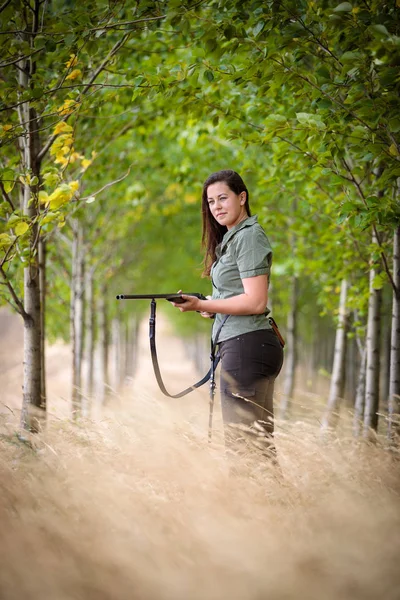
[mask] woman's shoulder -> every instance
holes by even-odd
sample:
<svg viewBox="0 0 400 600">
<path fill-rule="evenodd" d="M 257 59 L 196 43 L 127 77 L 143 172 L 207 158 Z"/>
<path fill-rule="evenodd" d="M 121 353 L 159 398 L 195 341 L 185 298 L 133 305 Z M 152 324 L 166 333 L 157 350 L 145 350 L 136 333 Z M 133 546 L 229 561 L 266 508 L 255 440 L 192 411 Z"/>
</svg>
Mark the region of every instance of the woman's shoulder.
<svg viewBox="0 0 400 600">
<path fill-rule="evenodd" d="M 268 244 L 269 246 L 269 241 L 266 233 L 262 226 L 256 221 L 250 226 L 242 228 L 237 234 L 234 238 L 236 244 L 249 243 L 255 243 L 263 245 Z"/>
</svg>

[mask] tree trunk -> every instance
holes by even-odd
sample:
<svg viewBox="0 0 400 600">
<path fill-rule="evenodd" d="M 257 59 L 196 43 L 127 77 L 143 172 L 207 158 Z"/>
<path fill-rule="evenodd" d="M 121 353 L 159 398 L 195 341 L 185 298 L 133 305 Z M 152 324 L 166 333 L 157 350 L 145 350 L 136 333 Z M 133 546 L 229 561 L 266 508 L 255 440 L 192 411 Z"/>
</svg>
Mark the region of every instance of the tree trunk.
<svg viewBox="0 0 400 600">
<path fill-rule="evenodd" d="M 285 355 L 285 373 L 282 398 L 280 408 L 280 418 L 287 418 L 289 414 L 291 406 L 291 402 L 293 395 L 297 357 L 296 346 L 298 305 L 299 281 L 297 276 L 293 275 L 291 279 L 291 290 L 290 307 L 287 320 L 287 324 L 286 341 L 287 343 Z"/>
<path fill-rule="evenodd" d="M 377 431 L 378 421 L 379 395 L 380 343 L 380 327 L 382 291 L 373 288 L 374 279 L 377 273 L 377 269 L 376 264 L 372 264 L 370 271 L 370 281 L 367 330 L 366 350 L 367 354 L 365 402 L 364 423 L 364 437 L 371 437 L 371 430 Z M 376 242 L 375 235 L 372 240 Z"/>
<path fill-rule="evenodd" d="M 107 308 L 106 299 L 106 287 L 103 287 L 100 294 L 99 309 L 99 356 L 101 377 L 99 398 L 101 404 L 105 402 L 108 391 L 110 387 L 109 384 L 108 368 L 109 358 L 109 329 Z"/>
<path fill-rule="evenodd" d="M 345 376 L 347 337 L 348 322 L 347 303 L 347 297 L 348 283 L 344 278 L 341 284 L 338 325 L 336 331 L 335 347 L 330 390 L 327 407 L 322 424 L 322 429 L 337 426 L 339 405 L 344 396 L 345 380 Z"/>
<path fill-rule="evenodd" d="M 46 240 L 41 236 L 39 239 L 39 267 L 40 279 L 41 319 L 41 401 L 43 409 L 46 409 L 46 376 L 45 359 L 46 355 L 45 350 L 45 321 L 46 299 L 47 289 L 46 270 L 47 248 Z"/>
<path fill-rule="evenodd" d="M 89 401 L 93 395 L 94 387 L 94 361 L 95 341 L 95 337 L 94 333 L 95 329 L 95 307 L 93 291 L 93 269 L 86 269 L 85 276 L 86 313 L 85 336 L 86 360 L 87 365 L 86 382 L 86 390 Z"/>
<path fill-rule="evenodd" d="M 136 357 L 137 349 L 137 320 L 134 316 L 126 323 L 125 332 L 125 372 L 124 374 L 126 378 L 131 379 L 133 378 L 135 370 Z"/>
<path fill-rule="evenodd" d="M 345 396 L 346 404 L 350 404 L 353 408 L 357 389 L 357 376 L 359 372 L 359 360 L 357 347 L 355 339 L 347 339 L 346 364 Z"/>
<path fill-rule="evenodd" d="M 388 406 L 388 412 L 389 416 L 388 423 L 388 436 L 392 442 L 400 433 L 399 421 L 400 415 L 400 226 L 394 231 L 393 268 L 393 278 L 396 289 L 393 293 L 391 335 L 390 376 Z"/>
<path fill-rule="evenodd" d="M 38 158 L 40 150 L 39 129 L 36 111 L 30 107 L 28 102 L 24 102 L 18 108 L 20 125 L 24 133 L 20 135 L 19 140 L 22 157 L 22 169 L 25 175 L 21 200 L 22 213 L 30 220 L 30 251 L 27 265 L 24 270 L 24 309 L 26 314 L 24 318 L 24 357 L 23 380 L 23 402 L 21 416 L 21 427 L 35 433 L 41 430 L 45 422 L 45 396 L 42 387 L 43 380 L 42 373 L 42 324 L 38 246 L 40 232 L 37 220 L 39 213 L 39 207 L 37 199 L 38 185 L 30 183 L 29 177 L 40 177 L 40 162 Z M 28 90 L 31 86 L 31 78 L 35 70 L 34 62 L 30 59 L 23 59 L 18 65 L 18 82 L 21 90 Z M 32 32 L 36 33 L 38 24 L 36 19 L 32 26 Z M 34 34 L 27 39 L 33 44 Z M 38 8 L 37 1 L 34 9 Z"/>
<path fill-rule="evenodd" d="M 74 420 L 78 419 L 82 414 L 82 369 L 83 347 L 84 304 L 84 259 L 83 236 L 83 227 L 78 221 L 73 226 L 72 271 L 71 296 L 71 336 L 73 363 L 72 368 L 72 415 Z"/>
<path fill-rule="evenodd" d="M 113 381 L 114 389 L 117 393 L 120 390 L 122 382 L 122 366 L 125 363 L 123 355 L 123 342 L 121 334 L 121 323 L 117 317 L 112 320 L 112 342 L 114 363 L 113 368 Z"/>
<path fill-rule="evenodd" d="M 364 416 L 365 400 L 366 369 L 367 362 L 366 359 L 367 355 L 366 350 L 366 344 L 364 344 L 364 348 L 360 348 L 361 359 L 360 360 L 360 366 L 356 392 L 353 422 L 353 433 L 355 437 L 359 437 L 362 429 L 362 424 Z"/>
</svg>

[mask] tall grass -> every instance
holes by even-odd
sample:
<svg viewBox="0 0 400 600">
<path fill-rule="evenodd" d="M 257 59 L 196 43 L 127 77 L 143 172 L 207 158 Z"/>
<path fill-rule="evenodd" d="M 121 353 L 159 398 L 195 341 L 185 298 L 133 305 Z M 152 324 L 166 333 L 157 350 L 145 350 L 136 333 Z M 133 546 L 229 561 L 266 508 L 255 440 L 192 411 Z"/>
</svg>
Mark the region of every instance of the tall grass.
<svg viewBox="0 0 400 600">
<path fill-rule="evenodd" d="M 320 438 L 317 427 L 301 422 L 278 427 L 277 440 L 280 470 L 250 456 L 240 460 L 234 475 L 229 473 L 222 443 L 207 444 L 206 433 L 155 399 L 142 397 L 129 401 L 130 411 L 123 411 L 129 400 L 122 398 L 115 411 L 97 422 L 85 421 L 75 427 L 64 421 L 51 422 L 48 431 L 38 436 L 33 450 L 13 436 L 14 423 L 3 420 L 0 459 L 0 599 L 5 600 L 197 600 L 350 599 L 397 600 L 400 596 L 400 494 L 399 465 L 394 456 L 376 444 L 357 443 L 349 438 Z"/>
</svg>

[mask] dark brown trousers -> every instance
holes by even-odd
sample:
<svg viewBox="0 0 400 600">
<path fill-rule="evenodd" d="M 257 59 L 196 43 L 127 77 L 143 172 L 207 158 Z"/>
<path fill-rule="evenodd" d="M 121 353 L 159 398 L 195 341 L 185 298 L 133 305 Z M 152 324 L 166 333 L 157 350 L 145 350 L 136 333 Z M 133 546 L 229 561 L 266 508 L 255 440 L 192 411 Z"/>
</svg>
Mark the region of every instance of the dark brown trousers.
<svg viewBox="0 0 400 600">
<path fill-rule="evenodd" d="M 245 445 L 268 446 L 273 451 L 272 437 L 274 429 L 273 393 L 275 380 L 282 367 L 283 361 L 283 350 L 277 337 L 273 330 L 259 330 L 229 339 L 220 343 L 219 348 L 221 359 L 221 376 L 220 381 L 222 413 L 227 446 L 239 450 Z"/>
</svg>

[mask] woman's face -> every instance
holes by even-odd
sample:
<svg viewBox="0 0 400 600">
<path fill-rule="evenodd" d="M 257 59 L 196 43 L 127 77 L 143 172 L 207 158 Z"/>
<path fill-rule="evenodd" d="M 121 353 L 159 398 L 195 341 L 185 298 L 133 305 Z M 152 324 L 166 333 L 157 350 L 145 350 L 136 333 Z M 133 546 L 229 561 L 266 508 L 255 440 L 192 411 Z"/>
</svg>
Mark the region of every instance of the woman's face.
<svg viewBox="0 0 400 600">
<path fill-rule="evenodd" d="M 207 199 L 211 214 L 220 225 L 226 226 L 228 230 L 236 225 L 248 216 L 245 208 L 246 196 L 246 192 L 242 192 L 238 195 L 231 190 L 225 182 L 216 182 L 208 186 L 207 191 Z"/>
</svg>

